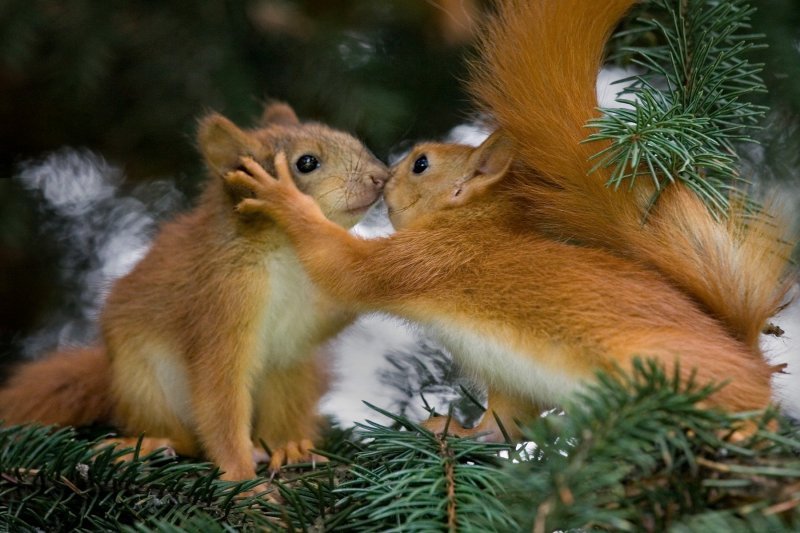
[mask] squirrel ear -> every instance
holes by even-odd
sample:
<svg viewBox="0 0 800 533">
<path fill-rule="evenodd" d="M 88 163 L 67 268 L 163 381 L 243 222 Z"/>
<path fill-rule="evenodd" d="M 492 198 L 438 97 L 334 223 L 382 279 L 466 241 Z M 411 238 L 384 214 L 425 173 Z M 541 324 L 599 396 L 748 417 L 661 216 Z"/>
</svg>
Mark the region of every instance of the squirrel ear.
<svg viewBox="0 0 800 533">
<path fill-rule="evenodd" d="M 486 191 L 489 187 L 500 180 L 507 172 L 513 160 L 515 153 L 515 145 L 509 138 L 498 131 L 494 133 L 475 149 L 469 160 L 469 165 L 472 169 L 472 175 L 456 183 L 451 196 L 451 204 L 456 205 L 463 204 Z"/>
<path fill-rule="evenodd" d="M 494 176 L 497 180 L 506 173 L 513 160 L 515 153 L 515 146 L 511 139 L 499 131 L 496 131 L 485 140 L 475 151 L 471 157 L 475 164 L 475 176 Z"/>
<path fill-rule="evenodd" d="M 277 125 L 291 126 L 300 124 L 300 122 L 292 107 L 285 103 L 281 102 L 274 102 L 266 106 L 262 115 L 260 123 L 262 126 Z"/>
<path fill-rule="evenodd" d="M 226 118 L 221 115 L 214 113 L 201 120 L 198 135 L 198 143 L 201 152 L 210 169 L 215 173 L 220 175 L 238 166 L 240 156 L 245 155 L 250 155 L 254 154 L 258 145 L 257 141 Z"/>
</svg>

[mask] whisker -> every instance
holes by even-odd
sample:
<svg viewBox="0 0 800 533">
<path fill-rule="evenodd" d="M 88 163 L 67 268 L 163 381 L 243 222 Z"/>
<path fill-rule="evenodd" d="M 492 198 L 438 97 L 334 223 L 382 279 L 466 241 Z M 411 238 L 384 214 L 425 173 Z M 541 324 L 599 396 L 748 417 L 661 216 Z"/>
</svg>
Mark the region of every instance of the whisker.
<svg viewBox="0 0 800 533">
<path fill-rule="evenodd" d="M 395 209 L 391 208 L 389 208 L 387 204 L 387 206 L 389 213 L 401 213 L 409 209 L 415 205 L 421 198 L 419 197 L 404 207 Z"/>
</svg>

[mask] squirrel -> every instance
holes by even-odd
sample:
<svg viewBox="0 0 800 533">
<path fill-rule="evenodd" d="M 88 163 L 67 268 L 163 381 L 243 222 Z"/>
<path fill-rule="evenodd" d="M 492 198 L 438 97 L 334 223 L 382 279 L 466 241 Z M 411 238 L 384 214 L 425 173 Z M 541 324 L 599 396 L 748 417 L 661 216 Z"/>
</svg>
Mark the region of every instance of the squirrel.
<svg viewBox="0 0 800 533">
<path fill-rule="evenodd" d="M 360 141 L 345 133 L 317 123 L 299 121 L 291 106 L 274 102 L 265 108 L 259 128 L 244 131 L 222 115 L 210 114 L 199 123 L 198 144 L 211 175 L 194 209 L 162 227 L 145 257 L 129 273 L 114 284 L 101 313 L 101 342 L 94 347 L 57 352 L 53 356 L 19 366 L 0 392 L 0 419 L 9 424 L 32 422 L 62 425 L 83 425 L 100 421 L 115 425 L 125 437 L 110 441 L 133 446 L 143 433 L 142 454 L 166 446 L 182 456 L 205 456 L 221 468 L 225 480 L 242 480 L 256 477 L 254 458 L 265 455 L 259 447 L 262 440 L 272 452 L 268 464 L 273 473 L 285 463 L 310 458 L 320 419 L 316 406 L 327 386 L 327 366 L 319 347 L 353 320 L 355 315 L 316 289 L 303 271 L 284 232 L 267 217 L 239 214 L 232 209 L 249 192 L 228 184 L 221 176 L 238 166 L 240 156 L 248 155 L 269 165 L 276 152 L 289 153 L 298 185 L 316 200 L 328 217 L 344 228 L 352 227 L 380 196 L 389 171 Z"/>
<path fill-rule="evenodd" d="M 505 432 L 519 439 L 519 423 L 533 418 L 549 407 L 561 405 L 601 371 L 630 370 L 636 357 L 655 358 L 665 369 L 678 368 L 682 380 L 703 384 L 728 381 L 708 398 L 707 404 L 732 411 L 763 409 L 771 402 L 770 380 L 774 370 L 762 357 L 757 336 L 788 290 L 790 235 L 765 215 L 743 225 L 743 213 L 732 213 L 729 222 L 720 222 L 683 186 L 676 182 L 663 192 L 655 209 L 644 217 L 651 191 L 641 179 L 629 192 L 606 189 L 607 169 L 592 173 L 589 158 L 599 148 L 585 144 L 587 120 L 597 116 L 595 84 L 607 39 L 635 0 L 539 0 L 527 2 L 504 1 L 479 42 L 480 59 L 472 66 L 471 90 L 481 108 L 495 118 L 499 129 L 478 147 L 432 143 L 419 144 L 393 166 L 384 196 L 396 234 L 381 239 L 361 240 L 329 222 L 313 200 L 295 188 L 283 154 L 276 155 L 275 176 L 252 159 L 243 159 L 241 168 L 225 179 L 255 193 L 237 206 L 239 213 L 266 213 L 285 229 L 311 279 L 327 294 L 361 312 L 386 310 L 422 325 L 449 350 L 462 367 L 487 384 L 489 414 L 470 430 L 436 416 L 425 423 L 430 429 L 497 439 Z"/>
</svg>

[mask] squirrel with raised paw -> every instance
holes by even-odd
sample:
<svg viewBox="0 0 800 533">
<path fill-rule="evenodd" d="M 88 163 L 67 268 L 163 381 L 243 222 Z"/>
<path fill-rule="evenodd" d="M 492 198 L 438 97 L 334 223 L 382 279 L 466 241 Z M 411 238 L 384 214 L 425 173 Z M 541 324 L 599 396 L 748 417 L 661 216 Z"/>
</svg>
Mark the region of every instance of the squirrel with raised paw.
<svg viewBox="0 0 800 533">
<path fill-rule="evenodd" d="M 352 321 L 355 315 L 316 289 L 305 274 L 284 231 L 265 215 L 235 213 L 234 208 L 250 192 L 227 182 L 221 177 L 238 166 L 243 155 L 270 166 L 277 152 L 289 154 L 294 180 L 329 218 L 344 228 L 353 226 L 380 195 L 388 174 L 386 168 L 354 137 L 317 123 L 300 122 L 290 106 L 278 103 L 266 107 L 259 129 L 243 130 L 216 113 L 201 120 L 198 143 L 211 175 L 196 207 L 163 227 L 146 256 L 111 289 L 101 315 L 102 340 L 96 347 L 59 352 L 39 361 L 21 365 L 0 390 L 0 419 L 9 424 L 32 422 L 63 425 L 85 425 L 94 422 L 112 423 L 125 437 L 114 441 L 132 446 L 143 433 L 142 454 L 166 445 L 182 456 L 204 456 L 220 467 L 226 480 L 255 478 L 255 457 L 263 456 L 262 441 L 271 449 L 270 468 L 273 472 L 285 463 L 311 459 L 311 449 L 318 433 L 317 403 L 327 387 L 327 366 L 320 346 Z"/>
<path fill-rule="evenodd" d="M 789 287 L 788 262 L 793 237 L 764 213 L 743 223 L 744 212 L 734 210 L 727 221 L 719 222 L 685 185 L 671 184 L 648 214 L 653 185 L 638 179 L 629 191 L 617 191 L 605 186 L 610 169 L 592 171 L 591 157 L 603 146 L 583 142 L 591 131 L 585 123 L 598 116 L 595 86 L 606 40 L 635 1 L 530 0 L 502 2 L 480 41 L 480 58 L 472 67 L 471 89 L 480 108 L 492 116 L 499 129 L 479 147 L 429 143 L 419 145 L 392 168 L 384 196 L 396 234 L 376 240 L 362 240 L 331 223 L 313 201 L 295 187 L 283 154 L 276 159 L 275 176 L 250 159 L 228 177 L 230 183 L 255 191 L 255 198 L 244 199 L 237 208 L 240 213 L 266 213 L 284 227 L 311 279 L 331 297 L 361 311 L 387 311 L 421 324 L 448 349 L 465 370 L 484 381 L 488 388 L 488 414 L 471 430 L 449 425 L 458 434 L 488 433 L 490 438 L 502 438 L 492 411 L 513 437 L 519 436 L 516 424 L 569 399 L 601 370 L 630 369 L 636 357 L 653 357 L 669 371 L 679 362 L 681 378 L 703 384 L 729 381 L 707 399 L 709 404 L 732 411 L 760 409 L 770 404 L 772 368 L 763 358 L 757 339 L 768 318 L 777 311 Z M 446 425 L 442 417 L 429 420 L 427 426 L 439 431 Z"/>
</svg>

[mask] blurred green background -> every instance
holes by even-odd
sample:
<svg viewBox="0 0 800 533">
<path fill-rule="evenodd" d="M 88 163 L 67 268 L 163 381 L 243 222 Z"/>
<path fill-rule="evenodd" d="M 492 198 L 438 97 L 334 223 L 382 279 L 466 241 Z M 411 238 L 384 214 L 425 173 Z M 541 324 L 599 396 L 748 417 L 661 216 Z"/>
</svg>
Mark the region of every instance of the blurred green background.
<svg viewBox="0 0 800 533">
<path fill-rule="evenodd" d="M 480 0 L 236 0 L 197 2 L 182 0 L 68 0 L 6 0 L 0 4 L 0 178 L 0 196 L 0 361 L 18 353 L 18 341 L 38 328 L 51 307 L 58 306 L 66 290 L 55 272 L 63 248 L 40 229 L 51 215 L 37 208 L 39 199 L 13 179 L 21 164 L 66 146 L 88 148 L 122 169 L 130 182 L 167 178 L 175 181 L 191 197 L 204 174 L 193 144 L 197 119 L 210 110 L 221 112 L 244 127 L 255 121 L 266 98 L 289 101 L 301 117 L 319 120 L 357 134 L 383 159 L 404 142 L 437 137 L 470 118 L 470 105 L 459 84 L 466 72 L 464 59 L 482 6 Z M 800 114 L 800 7 L 795 0 L 760 0 L 754 29 L 765 34 L 769 48 L 760 52 L 770 93 L 763 98 L 775 109 L 762 136 L 772 175 L 788 181 L 797 180 L 799 149 L 796 117 Z"/>
</svg>

